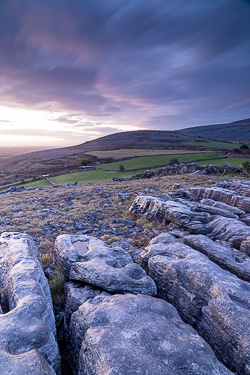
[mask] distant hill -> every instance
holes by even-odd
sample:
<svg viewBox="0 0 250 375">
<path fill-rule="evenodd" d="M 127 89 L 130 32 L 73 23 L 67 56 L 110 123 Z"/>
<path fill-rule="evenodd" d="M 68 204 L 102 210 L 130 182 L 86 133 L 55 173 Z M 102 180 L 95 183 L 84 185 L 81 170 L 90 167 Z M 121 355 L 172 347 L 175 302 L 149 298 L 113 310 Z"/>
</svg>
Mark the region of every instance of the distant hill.
<svg viewBox="0 0 250 375">
<path fill-rule="evenodd" d="M 174 132 L 178 134 L 196 137 L 200 137 L 212 140 L 221 141 L 231 142 L 250 143 L 250 118 L 242 120 L 224 124 L 219 124 L 203 126 L 194 127 L 182 129 Z"/>
<path fill-rule="evenodd" d="M 76 168 L 81 165 L 81 161 L 85 158 L 93 162 L 97 160 L 96 157 L 84 154 L 87 152 L 126 149 L 187 149 L 191 150 L 220 149 L 227 149 L 227 144 L 222 147 L 217 144 L 215 147 L 214 142 L 208 142 L 201 144 L 200 138 L 218 141 L 222 141 L 246 143 L 250 143 L 250 119 L 247 119 L 226 124 L 220 124 L 188 128 L 175 131 L 167 131 L 145 130 L 122 132 L 117 133 L 98 138 L 75 146 L 32 152 L 0 160 L 0 178 L 8 172 L 16 173 L 25 175 L 30 174 L 36 175 Z M 233 146 L 229 144 L 229 150 Z"/>
</svg>

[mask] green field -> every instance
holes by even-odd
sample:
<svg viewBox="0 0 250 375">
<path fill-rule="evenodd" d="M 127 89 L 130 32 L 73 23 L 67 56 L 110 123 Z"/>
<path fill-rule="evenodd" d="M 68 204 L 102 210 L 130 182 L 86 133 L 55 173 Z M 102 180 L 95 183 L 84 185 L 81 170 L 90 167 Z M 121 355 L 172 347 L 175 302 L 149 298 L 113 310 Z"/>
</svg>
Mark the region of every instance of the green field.
<svg viewBox="0 0 250 375">
<path fill-rule="evenodd" d="M 192 151 L 183 149 L 173 149 L 169 150 L 157 149 L 117 149 L 119 150 L 99 151 L 90 151 L 85 153 L 85 155 L 93 155 L 99 158 L 112 158 L 113 160 L 137 157 L 151 156 L 158 155 L 172 155 L 181 154 L 200 153 L 200 151 Z"/>
<path fill-rule="evenodd" d="M 244 158 L 222 158 L 220 159 L 209 161 L 210 160 L 200 162 L 200 164 L 205 165 L 214 164 L 212 165 L 221 166 L 225 164 L 225 163 L 229 163 L 231 167 L 232 166 L 238 166 L 242 165 L 242 162 L 248 159 Z"/>
<path fill-rule="evenodd" d="M 162 165 L 169 164 L 170 160 L 174 158 L 177 158 L 179 162 L 185 162 L 191 160 L 214 158 L 219 157 L 220 153 L 207 152 L 209 153 L 196 153 L 190 154 L 168 155 L 149 156 L 145 157 L 139 157 L 132 159 L 126 160 L 121 162 L 117 162 L 101 164 L 97 167 L 101 168 L 114 169 L 119 169 L 119 165 L 123 165 L 126 169 L 130 169 L 143 168 L 152 167 L 156 165 Z"/>
<path fill-rule="evenodd" d="M 212 141 L 201 141 L 203 140 L 196 142 L 182 142 L 182 145 L 192 146 L 199 147 L 204 147 L 204 149 L 210 149 L 227 150 L 232 150 L 235 148 L 239 148 L 240 145 L 238 144 L 228 143 L 224 142 Z"/>
<path fill-rule="evenodd" d="M 87 171 L 82 171 L 73 173 L 69 173 L 58 176 L 52 177 L 49 179 L 57 184 L 63 184 L 68 182 L 72 183 L 77 180 L 79 184 L 80 183 L 89 183 L 106 182 L 111 181 L 113 177 L 130 177 L 136 172 L 117 172 L 98 170 L 91 170 Z M 37 187 L 45 187 L 52 186 L 45 180 L 41 180 L 30 183 L 25 184 L 24 186 Z M 142 172 L 142 170 L 139 170 L 138 173 Z"/>
<path fill-rule="evenodd" d="M 196 159 L 214 158 L 219 157 L 219 153 L 213 153 L 208 153 L 174 155 L 166 155 L 156 156 L 140 157 L 120 162 L 101 164 L 98 166 L 101 168 L 114 169 L 118 169 L 120 164 L 123 164 L 126 169 L 152 167 L 155 165 L 168 164 L 173 157 L 177 158 L 179 162 L 183 162 Z M 64 174 L 50 178 L 55 184 L 63 184 L 68 182 L 72 183 L 77 180 L 80 183 L 89 183 L 106 182 L 111 181 L 115 177 L 131 177 L 133 174 L 142 172 L 144 170 L 140 169 L 136 171 L 125 172 L 111 171 L 112 170 L 106 171 L 100 169 L 96 169 Z M 221 167 L 224 163 L 228 163 L 232 166 L 233 165 L 240 166 L 245 159 L 243 158 L 222 158 L 218 159 L 206 160 L 197 163 L 204 165 L 214 164 Z M 26 183 L 25 186 L 44 187 L 52 186 L 45 180 L 41 180 L 30 183 Z"/>
</svg>

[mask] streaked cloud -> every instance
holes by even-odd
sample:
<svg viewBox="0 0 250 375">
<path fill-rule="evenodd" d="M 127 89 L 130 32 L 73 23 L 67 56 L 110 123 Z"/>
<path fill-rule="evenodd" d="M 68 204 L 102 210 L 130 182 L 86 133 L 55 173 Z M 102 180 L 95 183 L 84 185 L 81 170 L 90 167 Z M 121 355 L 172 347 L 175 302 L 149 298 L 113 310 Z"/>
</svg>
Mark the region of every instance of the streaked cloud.
<svg viewBox="0 0 250 375">
<path fill-rule="evenodd" d="M 76 141 L 80 143 L 107 132 L 145 128 L 171 130 L 188 126 L 232 121 L 250 117 L 250 2 L 241 0 L 219 0 L 212 2 L 173 0 L 136 0 L 132 2 L 111 0 L 63 0 L 36 0 L 29 2 L 22 0 L 9 1 L 5 0 L 0 3 L 0 120 L 1 127 L 11 121 L 17 129 L 26 127 L 20 119 L 12 120 L 1 116 L 1 108 L 8 107 L 31 112 L 31 118 L 36 110 L 45 123 L 35 121 L 27 127 L 41 135 L 44 127 L 50 127 L 66 144 Z"/>
</svg>

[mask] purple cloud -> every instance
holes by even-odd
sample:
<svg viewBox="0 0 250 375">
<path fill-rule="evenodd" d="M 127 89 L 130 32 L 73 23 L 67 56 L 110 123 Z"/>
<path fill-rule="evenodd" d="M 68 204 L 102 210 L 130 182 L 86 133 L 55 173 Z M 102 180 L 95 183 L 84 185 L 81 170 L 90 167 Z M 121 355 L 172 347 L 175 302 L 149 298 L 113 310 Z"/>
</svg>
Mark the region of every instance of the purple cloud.
<svg viewBox="0 0 250 375">
<path fill-rule="evenodd" d="M 70 114 L 77 112 L 81 116 L 87 116 L 89 120 L 98 118 L 108 129 L 107 119 L 115 124 L 132 125 L 136 128 L 173 129 L 187 126 L 230 121 L 250 117 L 250 22 L 250 2 L 241 0 L 220 0 L 213 2 L 174 0 L 169 1 L 161 0 L 136 0 L 132 2 L 111 0 L 39 1 L 28 2 L 23 0 L 12 2 L 3 1 L 0 5 L 0 104 L 15 104 L 29 108 L 42 108 L 66 112 Z M 73 126 L 78 123 L 75 118 L 58 116 L 58 120 Z"/>
</svg>

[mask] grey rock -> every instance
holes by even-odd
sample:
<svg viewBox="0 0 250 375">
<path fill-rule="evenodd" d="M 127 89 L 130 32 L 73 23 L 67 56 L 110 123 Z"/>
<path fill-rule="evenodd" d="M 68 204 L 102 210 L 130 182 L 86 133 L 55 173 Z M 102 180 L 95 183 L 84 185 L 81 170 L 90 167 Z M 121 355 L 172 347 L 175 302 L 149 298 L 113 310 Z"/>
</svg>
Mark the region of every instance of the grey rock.
<svg viewBox="0 0 250 375">
<path fill-rule="evenodd" d="M 62 235 L 57 238 L 55 246 L 57 258 L 61 264 L 65 274 L 66 279 L 73 281 L 81 281 L 101 288 L 109 292 L 125 292 L 140 293 L 154 295 L 156 294 L 156 288 L 152 279 L 147 276 L 143 270 L 138 264 L 134 264 L 129 253 L 119 246 L 110 247 L 102 241 L 93 237 L 83 236 L 78 236 Z"/>
<path fill-rule="evenodd" d="M 71 337 L 71 355 L 73 363 L 73 372 L 79 375 L 129 375 L 167 375 L 202 375 L 227 375 L 232 374 L 216 358 L 208 344 L 188 325 L 182 322 L 174 307 L 164 301 L 147 296 L 126 294 L 106 297 L 100 296 L 86 302 L 72 316 L 70 327 Z"/>
<path fill-rule="evenodd" d="M 79 309 L 80 306 L 88 300 L 93 298 L 99 295 L 109 295 L 109 293 L 94 287 L 90 285 L 85 285 L 81 283 L 77 282 L 66 282 L 65 285 L 65 309 L 64 330 L 65 336 L 67 341 L 69 341 L 69 327 L 72 314 Z"/>
<path fill-rule="evenodd" d="M 163 233 L 151 240 L 149 246 L 147 247 L 141 252 L 140 257 L 141 263 L 143 268 L 148 272 L 148 262 L 151 257 L 158 255 L 164 254 L 164 247 L 163 245 L 174 243 L 176 242 L 176 238 L 172 235 L 167 233 Z"/>
<path fill-rule="evenodd" d="M 238 219 L 238 216 L 234 213 L 227 210 L 223 209 L 217 207 L 204 204 L 198 204 L 196 208 L 195 207 L 194 212 L 206 212 L 212 215 L 222 216 L 235 219 Z"/>
<path fill-rule="evenodd" d="M 248 237 L 243 241 L 242 242 L 240 247 L 240 251 L 241 251 L 249 255 L 250 255 L 250 236 Z"/>
<path fill-rule="evenodd" d="M 250 236 L 250 227 L 238 220 L 223 217 L 219 217 L 212 221 L 208 225 L 209 235 L 212 239 L 216 240 L 220 240 L 227 241 L 233 247 L 237 249 L 243 250 L 241 248 L 241 244 L 246 238 Z M 246 254 L 250 255 L 250 253 Z"/>
<path fill-rule="evenodd" d="M 52 368 L 40 353 L 37 350 L 33 349 L 30 351 L 16 355 L 12 355 L 11 353 L 1 352 L 0 357 L 1 357 L 0 364 L 0 371 L 1 375 L 55 375 L 55 371 Z"/>
<path fill-rule="evenodd" d="M 245 254 L 238 250 L 230 248 L 230 246 L 226 247 L 220 244 L 213 241 L 207 237 L 203 235 L 190 235 L 183 239 L 184 244 L 185 244 L 200 252 L 204 254 L 211 260 L 217 264 L 222 268 L 229 271 L 235 275 L 243 280 L 250 282 L 250 258 Z"/>
<path fill-rule="evenodd" d="M 226 189 L 215 187 L 211 187 L 213 188 L 191 188 L 191 190 L 197 198 L 201 199 L 206 198 L 212 199 L 218 201 L 220 201 L 227 204 L 231 206 L 235 206 L 247 213 L 249 213 L 250 211 L 250 198 L 242 196 L 238 193 L 234 191 Z"/>
<path fill-rule="evenodd" d="M 250 313 L 250 284 L 242 280 L 222 269 L 217 265 L 212 262 L 204 255 L 185 245 L 177 244 L 166 245 L 165 256 L 156 256 L 150 259 L 148 263 L 149 269 L 149 274 L 155 281 L 158 288 L 159 295 L 175 306 L 183 320 L 196 328 L 199 333 L 209 344 L 214 351 L 218 359 L 222 361 L 231 370 L 240 375 L 250 375 L 250 354 L 249 350 L 250 342 L 250 329 L 249 325 Z"/>
<path fill-rule="evenodd" d="M 191 233 L 200 233 L 207 234 L 207 229 L 206 224 L 212 219 L 208 213 L 204 212 L 199 213 L 191 211 L 188 206 L 179 202 L 169 201 L 163 201 L 157 198 L 145 196 L 138 196 L 134 201 L 129 211 L 136 216 L 141 216 L 143 215 L 150 220 L 154 220 L 159 223 L 163 225 L 167 225 L 168 223 L 172 223 L 187 230 Z"/>
<path fill-rule="evenodd" d="M 157 291 L 154 281 L 146 275 L 145 271 L 136 263 L 130 263 L 123 267 L 117 269 L 117 262 L 113 259 L 104 259 L 97 258 L 84 262 L 76 262 L 72 265 L 70 273 L 70 280 L 86 282 L 87 283 L 101 288 L 109 292 L 118 293 L 132 293 L 139 294 L 139 293 L 151 295 L 156 295 Z"/>
<path fill-rule="evenodd" d="M 211 206 L 222 209 L 223 210 L 229 211 L 238 216 L 246 213 L 242 210 L 237 207 L 231 206 L 225 203 L 218 201 L 212 200 L 214 199 L 205 198 L 200 201 L 201 204 L 203 204 Z"/>
<path fill-rule="evenodd" d="M 51 368 L 52 367 L 58 375 L 60 372 L 60 360 L 58 348 L 55 339 L 56 334 L 52 303 L 48 284 L 40 263 L 35 245 L 31 237 L 26 234 L 18 233 L 3 233 L 0 239 L 0 288 L 6 291 L 6 300 L 8 307 L 8 313 L 0 315 L 0 361 L 2 368 L 1 374 L 10 374 L 8 367 L 4 368 L 4 363 L 10 363 L 10 354 L 13 362 L 13 369 L 19 369 L 14 373 L 27 374 L 35 373 L 34 366 L 37 365 L 37 374 L 54 374 Z M 41 360 L 41 354 L 45 360 Z"/>
<path fill-rule="evenodd" d="M 69 278 L 69 274 L 71 266 L 74 262 L 81 260 L 82 256 L 87 250 L 87 245 L 89 242 L 91 237 L 84 235 L 75 236 L 67 235 L 61 235 L 56 238 L 54 247 L 55 251 L 56 258 L 59 263 L 63 269 L 66 280 L 70 279 Z"/>
</svg>

